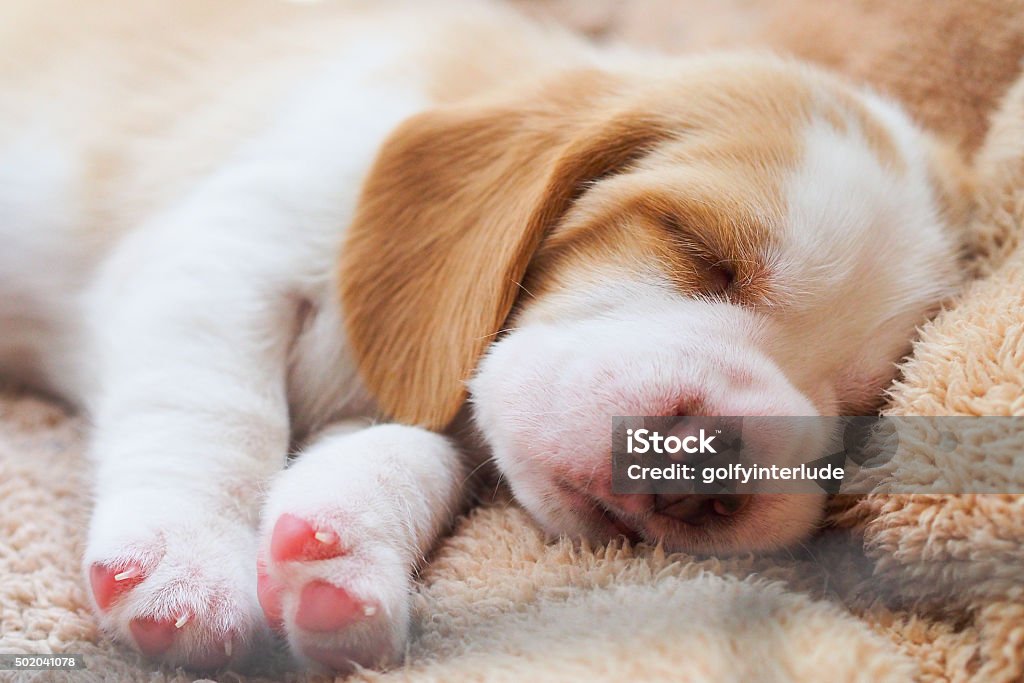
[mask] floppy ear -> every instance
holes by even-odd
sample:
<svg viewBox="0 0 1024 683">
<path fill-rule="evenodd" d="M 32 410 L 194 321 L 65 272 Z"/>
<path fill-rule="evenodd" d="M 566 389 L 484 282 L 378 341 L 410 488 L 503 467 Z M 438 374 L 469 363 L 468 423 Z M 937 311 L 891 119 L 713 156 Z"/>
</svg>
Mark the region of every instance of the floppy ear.
<svg viewBox="0 0 1024 683">
<path fill-rule="evenodd" d="M 466 104 L 429 111 L 407 120 L 387 139 L 368 177 L 341 256 L 340 286 L 347 331 L 362 377 L 383 411 L 396 420 L 436 429 L 446 427 L 466 398 L 465 383 L 511 311 L 529 262 L 548 229 L 559 219 L 587 182 L 625 165 L 658 135 L 657 127 L 635 115 L 615 110 L 605 82 L 590 87 L 537 95 L 515 103 Z"/>
</svg>

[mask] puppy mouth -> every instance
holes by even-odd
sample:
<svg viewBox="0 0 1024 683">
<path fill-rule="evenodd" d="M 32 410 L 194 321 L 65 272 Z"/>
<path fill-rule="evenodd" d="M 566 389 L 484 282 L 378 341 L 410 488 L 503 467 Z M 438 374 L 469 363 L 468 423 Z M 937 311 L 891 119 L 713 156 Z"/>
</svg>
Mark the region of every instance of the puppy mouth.
<svg viewBox="0 0 1024 683">
<path fill-rule="evenodd" d="M 647 540 L 643 531 L 643 525 L 631 520 L 634 516 L 615 509 L 597 497 L 582 491 L 564 481 L 557 481 L 556 487 L 561 496 L 567 500 L 566 508 L 583 520 L 594 532 L 594 536 L 600 536 L 602 541 L 621 536 L 635 544 Z"/>
<path fill-rule="evenodd" d="M 654 502 L 648 511 L 637 513 L 625 512 L 609 502 L 560 480 L 556 484 L 557 489 L 567 504 L 566 508 L 584 522 L 594 537 L 603 542 L 621 536 L 633 543 L 645 542 L 651 544 L 664 543 L 669 550 L 701 553 L 728 551 L 735 526 L 742 523 L 742 519 L 751 512 L 750 496 L 739 496 L 729 509 L 718 513 L 720 504 L 717 500 L 710 503 L 717 514 L 711 514 L 698 523 L 659 511 Z"/>
<path fill-rule="evenodd" d="M 645 540 L 644 534 L 627 521 L 621 514 L 605 505 L 602 505 L 598 502 L 604 513 L 602 518 L 615 529 L 617 534 L 626 537 L 631 543 L 635 543 Z"/>
</svg>

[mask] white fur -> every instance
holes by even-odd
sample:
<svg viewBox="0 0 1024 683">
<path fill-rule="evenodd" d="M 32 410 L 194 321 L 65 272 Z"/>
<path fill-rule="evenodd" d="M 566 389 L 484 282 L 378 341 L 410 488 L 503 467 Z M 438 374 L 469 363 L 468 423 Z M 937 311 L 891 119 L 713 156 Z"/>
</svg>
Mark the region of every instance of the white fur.
<svg viewBox="0 0 1024 683">
<path fill-rule="evenodd" d="M 787 227 L 784 240 L 773 257 L 777 277 L 784 283 L 789 303 L 782 311 L 793 324 L 781 327 L 770 348 L 789 377 L 815 397 L 823 413 L 849 409 L 855 400 L 878 395 L 894 374 L 893 361 L 908 350 L 908 343 L 925 310 L 952 294 L 957 281 L 954 237 L 936 226 L 942 225 L 931 186 L 923 136 L 897 108 L 868 93 L 863 100 L 886 127 L 906 167 L 900 170 L 884 167 L 851 119 L 847 134 L 817 119 L 806 130 L 803 162 L 786 182 Z"/>
<path fill-rule="evenodd" d="M 255 558 L 281 514 L 305 515 L 342 536 L 353 553 L 327 562 L 274 566 L 269 571 L 285 588 L 285 630 L 296 654 L 308 646 L 362 647 L 394 657 L 409 628 L 410 573 L 453 514 L 463 476 L 456 451 L 444 438 L 409 427 L 377 426 L 354 432 L 330 426 L 345 417 L 373 415 L 373 401 L 360 385 L 344 341 L 334 279 L 336 259 L 362 178 L 383 138 L 401 119 L 430 105 L 418 70 L 410 66 L 410 35 L 384 25 L 289 73 L 283 95 L 240 89 L 245 108 L 220 107 L 206 125 L 236 123 L 247 131 L 205 163 L 166 179 L 152 176 L 175 152 L 157 144 L 132 147 L 139 178 L 112 194 L 113 215 L 132 224 L 130 232 L 96 235 L 78 228 L 98 219 L 82 206 L 84 150 L 72 140 L 24 126 L 40 112 L 0 123 L 0 371 L 49 386 L 83 403 L 95 424 L 91 451 L 96 460 L 96 504 L 84 565 L 139 566 L 147 579 L 99 616 L 106 630 L 131 643 L 131 619 L 190 617 L 165 660 L 188 664 L 227 644 L 238 659 L 267 635 L 255 593 Z M 606 286 L 565 293 L 543 310 L 527 305 L 514 330 L 492 347 L 472 385 L 478 425 L 520 500 L 550 531 L 607 537 L 615 532 L 602 513 L 611 510 L 653 540 L 690 544 L 599 487 L 611 414 L 646 414 L 673 407 L 683 391 L 696 391 L 725 414 L 809 414 L 833 412 L 858 381 L 879 392 L 927 305 L 946 292 L 950 245 L 940 234 L 914 127 L 881 99 L 868 101 L 895 136 L 912 172 L 898 176 L 876 165 L 856 131 L 845 136 L 816 121 L 808 128 L 804 161 L 788 181 L 789 229 L 776 265 L 795 306 L 769 314 L 682 298 L 654 274 L 609 271 Z M 349 633 L 304 634 L 290 618 L 299 588 L 312 578 L 334 582 L 379 602 L 385 609 Z M 750 526 L 730 530 L 712 545 L 726 549 L 768 547 L 797 538 L 817 522 L 819 501 L 768 510 Z M 289 443 L 309 434 L 312 444 L 285 470 Z M 196 150 L 214 134 L 185 126 Z M 565 498 L 553 485 L 568 480 L 579 495 Z M 258 110 L 260 122 L 239 120 Z"/>
<path fill-rule="evenodd" d="M 196 615 L 192 634 L 207 624 L 212 632 L 191 641 L 181 638 L 168 660 L 188 662 L 211 640 L 233 631 L 239 645 L 262 619 L 254 597 L 253 529 L 257 523 L 260 493 L 284 466 L 291 433 L 310 431 L 341 415 L 367 411 L 370 406 L 341 345 L 333 272 L 343 226 L 350 218 L 360 180 L 380 140 L 394 124 L 424 104 L 413 88 L 380 87 L 367 78 L 367 56 L 381 47 L 359 45 L 364 61 L 351 68 L 342 57 L 321 75 L 299 86 L 282 113 L 269 128 L 182 199 L 127 236 L 105 260 L 84 299 L 83 320 L 91 346 L 84 395 L 96 427 L 91 451 L 97 457 L 95 518 L 86 553 L 86 565 L 132 560 L 135 548 L 162 536 L 166 541 L 151 579 L 107 616 L 110 626 L 128 639 L 127 622 L 134 616 L 164 616 L 169 603 Z M 208 602 L 223 609 L 214 615 L 194 604 L 203 595 L 192 582 L 163 587 L 157 581 L 163 567 L 197 565 L 224 577 L 196 578 L 196 584 L 223 585 L 246 595 Z M 302 503 L 317 492 L 333 496 L 338 478 L 312 478 L 305 494 L 287 500 Z M 400 575 L 386 580 L 403 592 L 408 581 Z M 357 471 L 371 459 L 351 458 L 348 465 Z M 159 606 L 148 601 L 155 592 L 164 597 Z M 247 540 L 243 548 L 222 539 Z M 405 629 L 399 613 L 392 627 Z M 366 532 L 349 528 L 347 537 Z"/>
</svg>

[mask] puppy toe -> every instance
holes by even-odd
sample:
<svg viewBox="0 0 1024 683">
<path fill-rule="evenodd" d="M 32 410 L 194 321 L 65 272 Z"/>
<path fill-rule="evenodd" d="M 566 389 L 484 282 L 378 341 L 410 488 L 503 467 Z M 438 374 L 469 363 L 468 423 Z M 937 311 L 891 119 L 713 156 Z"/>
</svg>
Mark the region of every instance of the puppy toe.
<svg viewBox="0 0 1024 683">
<path fill-rule="evenodd" d="M 107 565 L 99 563 L 93 563 L 89 569 L 90 584 L 95 602 L 99 609 L 105 612 L 109 610 L 113 604 L 125 594 L 144 580 L 145 576 L 142 567 L 137 564 L 127 564 L 117 567 Z"/>
<path fill-rule="evenodd" d="M 393 662 L 400 653 L 408 631 L 411 570 L 394 550 L 369 536 L 346 510 L 347 523 L 330 523 L 326 512 L 305 517 L 282 514 L 274 524 L 264 547 L 266 562 L 257 563 L 257 589 L 267 622 L 285 636 L 293 653 L 300 659 L 334 670 L 347 671 L 354 666 L 379 667 Z M 339 530 L 343 528 L 353 539 L 348 542 L 342 540 Z M 326 544 L 314 538 L 318 534 L 331 540 Z M 318 519 L 317 525 L 304 519 Z"/>
<path fill-rule="evenodd" d="M 270 543 L 270 557 L 276 562 L 288 561 L 328 559 L 343 554 L 338 535 L 332 531 L 324 529 L 318 529 L 311 523 L 297 516 L 285 513 L 279 517 L 272 532 Z"/>
<path fill-rule="evenodd" d="M 101 627 L 111 636 L 152 659 L 197 670 L 214 670 L 246 657 L 265 642 L 266 631 L 251 572 L 254 545 L 253 530 L 244 524 L 212 519 L 162 518 L 149 521 L 144 527 L 119 528 L 110 524 L 94 525 L 84 567 Z M 144 516 L 142 512 L 132 517 L 135 521 Z"/>
</svg>

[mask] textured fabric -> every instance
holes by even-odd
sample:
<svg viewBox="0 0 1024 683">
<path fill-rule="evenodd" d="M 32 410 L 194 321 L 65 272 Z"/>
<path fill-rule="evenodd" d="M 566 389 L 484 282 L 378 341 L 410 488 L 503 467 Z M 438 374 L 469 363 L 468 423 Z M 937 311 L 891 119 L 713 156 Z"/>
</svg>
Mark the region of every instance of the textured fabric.
<svg viewBox="0 0 1024 683">
<path fill-rule="evenodd" d="M 801 57 L 825 65 L 901 100 L 921 123 L 971 153 L 983 142 L 989 116 L 1008 87 L 1016 80 L 1024 52 L 1024 0 L 513 0 L 514 4 L 534 16 L 563 23 L 598 40 L 679 53 L 718 49 L 768 49 Z"/>
<path fill-rule="evenodd" d="M 1009 496 L 882 496 L 834 501 L 831 527 L 797 549 L 765 557 L 697 558 L 642 546 L 580 547 L 566 541 L 547 543 L 526 515 L 501 492 L 460 519 L 423 570 L 414 600 L 414 629 L 404 666 L 385 673 L 361 672 L 353 678 L 380 681 L 541 680 L 834 681 L 1011 681 L 1024 679 L 1024 498 Z M 79 562 L 88 515 L 88 468 L 82 456 L 85 423 L 52 402 L 12 389 L 0 392 L 0 651 L 85 653 L 89 674 L 56 674 L 32 680 L 187 681 L 194 675 L 158 667 L 103 639 L 91 616 Z M 987 140 L 978 150 L 979 208 L 971 235 L 978 279 L 924 330 L 886 409 L 890 414 L 1024 414 L 1024 249 L 1018 245 L 1024 219 L 1024 79 L 1003 102 Z M 822 35 L 816 50 L 833 53 L 835 63 L 863 78 L 886 59 L 899 62 L 878 86 L 903 95 L 911 109 L 973 152 L 984 138 L 987 117 L 1018 70 L 1024 27 L 993 15 L 1013 2 L 855 1 L 844 4 L 845 34 L 841 22 Z M 600 38 L 616 35 L 674 49 L 671 20 L 689 0 L 606 3 L 595 0 L 527 0 L 532 11 L 550 14 Z M 704 3 L 707 42 L 727 43 L 730 10 L 736 35 L 754 44 L 780 21 L 764 2 Z M 271 680 L 306 680 L 270 651 L 257 672 Z M 943 39 L 932 65 L 959 62 L 957 73 L 939 73 L 913 51 Z M 850 45 L 884 24 L 876 38 L 884 48 L 852 55 Z M 221 673 L 219 681 L 263 680 L 252 671 Z M 793 22 L 787 35 L 811 35 L 811 25 Z M 897 6 L 923 13 L 913 26 Z M 906 46 L 906 34 L 915 30 L 920 42 Z M 799 7 L 799 0 L 784 0 L 772 6 Z M 885 24 L 886 11 L 904 18 Z M 954 4 L 965 16 L 954 22 Z"/>
</svg>

